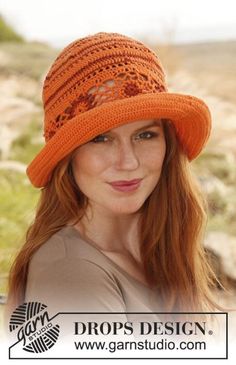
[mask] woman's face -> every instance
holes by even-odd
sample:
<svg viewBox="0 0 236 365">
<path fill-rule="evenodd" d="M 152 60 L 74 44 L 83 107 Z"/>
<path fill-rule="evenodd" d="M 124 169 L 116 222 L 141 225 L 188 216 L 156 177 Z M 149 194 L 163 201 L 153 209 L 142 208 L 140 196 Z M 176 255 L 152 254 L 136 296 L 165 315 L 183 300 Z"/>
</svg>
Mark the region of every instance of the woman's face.
<svg viewBox="0 0 236 365">
<path fill-rule="evenodd" d="M 79 188 L 88 198 L 90 204 L 93 209 L 98 209 L 102 212 L 114 215 L 125 214 L 131 214 L 137 212 L 154 189 L 159 180 L 166 151 L 166 146 L 163 128 L 160 120 L 145 120 L 143 121 L 136 121 L 117 127 L 97 136 L 92 140 L 77 148 L 72 161 L 72 166 L 74 177 Z M 110 183 L 115 181 L 124 180 L 132 180 L 134 179 L 141 179 L 141 181 L 136 189 L 123 191 L 115 189 Z"/>
</svg>

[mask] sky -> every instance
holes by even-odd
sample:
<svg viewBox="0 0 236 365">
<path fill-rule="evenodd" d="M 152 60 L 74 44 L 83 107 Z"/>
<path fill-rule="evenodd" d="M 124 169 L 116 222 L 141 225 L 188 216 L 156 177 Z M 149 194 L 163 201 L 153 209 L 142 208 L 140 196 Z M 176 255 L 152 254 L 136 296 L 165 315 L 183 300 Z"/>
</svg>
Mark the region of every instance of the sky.
<svg viewBox="0 0 236 365">
<path fill-rule="evenodd" d="M 101 31 L 117 32 L 132 36 L 146 37 L 148 41 L 154 41 L 180 43 L 186 43 L 216 40 L 227 40 L 236 39 L 236 7 L 235 0 L 127 0 L 13 0 L 0 0 L 0 12 L 11 25 L 27 39 L 46 42 L 54 46 L 61 47 L 77 38 Z"/>
</svg>

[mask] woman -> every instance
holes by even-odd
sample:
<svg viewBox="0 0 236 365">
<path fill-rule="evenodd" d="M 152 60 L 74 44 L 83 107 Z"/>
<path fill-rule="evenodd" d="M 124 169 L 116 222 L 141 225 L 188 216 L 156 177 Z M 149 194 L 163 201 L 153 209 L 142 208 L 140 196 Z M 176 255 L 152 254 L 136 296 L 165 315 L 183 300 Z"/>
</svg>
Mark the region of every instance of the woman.
<svg viewBox="0 0 236 365">
<path fill-rule="evenodd" d="M 43 91 L 45 145 L 27 168 L 28 177 L 34 186 L 42 190 L 35 218 L 26 235 L 26 241 L 12 266 L 9 284 L 8 308 L 12 310 L 22 302 L 36 301 L 44 303 L 55 310 L 94 311 L 204 311 L 219 308 L 212 295 L 217 280 L 207 261 L 202 242 L 207 218 L 207 203 L 188 164 L 199 155 L 208 140 L 211 128 L 211 115 L 205 102 L 193 96 L 168 92 L 163 68 L 157 55 L 141 42 L 120 34 L 100 32 L 74 41 L 62 50 L 50 68 L 44 82 Z"/>
</svg>

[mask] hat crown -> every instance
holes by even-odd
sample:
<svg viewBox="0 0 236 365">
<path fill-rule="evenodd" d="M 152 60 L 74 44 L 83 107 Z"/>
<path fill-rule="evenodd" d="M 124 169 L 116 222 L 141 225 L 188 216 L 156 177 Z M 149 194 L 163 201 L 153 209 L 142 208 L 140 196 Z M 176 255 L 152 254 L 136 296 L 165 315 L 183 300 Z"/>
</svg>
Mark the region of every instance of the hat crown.
<svg viewBox="0 0 236 365">
<path fill-rule="evenodd" d="M 167 88 L 165 80 L 165 72 L 157 55 L 149 48 L 141 42 L 134 39 L 118 33 L 112 33 L 100 32 L 76 40 L 63 49 L 57 57 L 48 72 L 44 81 L 42 98 L 43 96 L 43 100 L 45 117 L 44 124 L 44 135 L 46 142 L 66 123 L 76 116 L 89 110 L 99 106 L 104 103 L 131 97 L 141 94 L 166 92 Z"/>
</svg>

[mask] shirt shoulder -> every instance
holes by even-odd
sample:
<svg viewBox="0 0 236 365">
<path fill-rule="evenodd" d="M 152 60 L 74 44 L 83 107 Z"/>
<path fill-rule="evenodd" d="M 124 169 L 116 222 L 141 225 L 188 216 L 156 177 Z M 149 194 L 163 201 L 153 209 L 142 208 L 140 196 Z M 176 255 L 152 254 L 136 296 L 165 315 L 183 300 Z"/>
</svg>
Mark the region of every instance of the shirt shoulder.
<svg viewBox="0 0 236 365">
<path fill-rule="evenodd" d="M 55 233 L 46 241 L 42 244 L 32 256 L 31 260 L 34 265 L 46 265 L 59 260 L 68 259 L 68 260 L 77 258 L 80 259 L 84 259 L 95 263 L 99 266 L 103 267 L 109 266 L 109 260 L 102 254 L 96 249 L 83 240 L 77 232 L 76 230 L 69 226 L 65 226 L 60 230 Z"/>
<path fill-rule="evenodd" d="M 31 259 L 29 267 L 25 298 L 26 301 L 39 301 L 57 310 L 104 311 L 125 311 L 125 304 L 123 298 L 122 292 L 115 277 L 110 270 L 103 266 L 101 261 L 97 260 L 88 249 L 86 245 L 80 244 L 77 240 L 73 240 L 72 237 L 66 239 L 63 236 L 64 231 L 59 231 L 43 244 L 36 252 Z"/>
<path fill-rule="evenodd" d="M 55 262 L 35 271 L 32 265 L 29 271 L 28 276 L 26 294 L 26 301 L 39 301 L 52 306 L 55 308 L 59 305 L 66 310 L 73 308 L 82 311 L 118 310 L 125 309 L 121 291 L 113 277 L 99 266 L 92 262 L 82 259 L 67 259 L 56 260 Z"/>
</svg>

